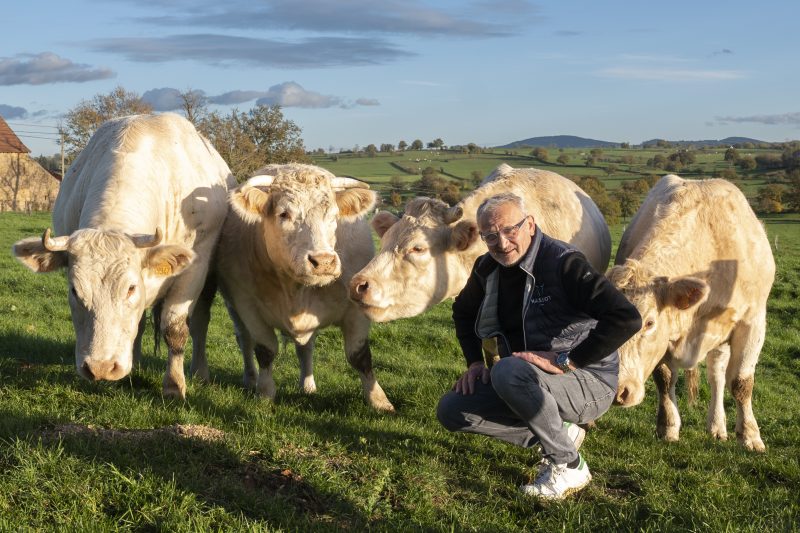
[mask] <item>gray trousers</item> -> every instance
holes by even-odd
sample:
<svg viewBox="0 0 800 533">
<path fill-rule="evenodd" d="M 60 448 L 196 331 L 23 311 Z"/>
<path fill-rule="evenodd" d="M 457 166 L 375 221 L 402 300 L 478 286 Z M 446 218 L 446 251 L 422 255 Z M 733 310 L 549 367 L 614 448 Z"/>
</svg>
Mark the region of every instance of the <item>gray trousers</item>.
<svg viewBox="0 0 800 533">
<path fill-rule="evenodd" d="M 485 386 L 479 379 L 473 395 L 465 395 L 450 391 L 441 398 L 437 410 L 437 418 L 447 430 L 484 434 L 525 448 L 540 444 L 543 456 L 557 464 L 569 463 L 579 456 L 561 421 L 584 423 L 597 419 L 611 407 L 615 391 L 607 384 L 597 379 L 592 373 L 582 369 L 559 375 L 550 374 L 517 357 L 504 357 L 492 367 L 490 383 Z"/>
</svg>

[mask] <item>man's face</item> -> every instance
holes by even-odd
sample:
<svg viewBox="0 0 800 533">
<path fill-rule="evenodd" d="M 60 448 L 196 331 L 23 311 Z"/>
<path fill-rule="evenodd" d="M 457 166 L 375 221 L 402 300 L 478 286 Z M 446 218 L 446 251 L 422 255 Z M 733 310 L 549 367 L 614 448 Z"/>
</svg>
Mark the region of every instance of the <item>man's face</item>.
<svg viewBox="0 0 800 533">
<path fill-rule="evenodd" d="M 520 211 L 516 205 L 510 202 L 499 205 L 492 211 L 483 213 L 478 222 L 478 228 L 486 243 L 490 255 L 499 263 L 504 266 L 512 266 L 519 262 L 527 251 L 531 243 L 535 226 L 532 217 Z M 510 236 L 516 232 L 512 228 L 522 222 L 514 236 Z M 491 234 L 497 233 L 494 243 Z"/>
</svg>

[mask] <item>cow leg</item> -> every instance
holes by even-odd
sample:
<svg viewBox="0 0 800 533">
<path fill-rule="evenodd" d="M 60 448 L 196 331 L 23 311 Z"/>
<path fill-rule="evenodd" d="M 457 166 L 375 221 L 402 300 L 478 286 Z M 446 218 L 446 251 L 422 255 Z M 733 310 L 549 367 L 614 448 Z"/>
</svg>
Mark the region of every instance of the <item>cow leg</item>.
<svg viewBox="0 0 800 533">
<path fill-rule="evenodd" d="M 366 399 L 370 406 L 379 411 L 394 412 L 394 408 L 375 378 L 372 367 L 372 360 L 368 337 L 371 322 L 357 310 L 353 309 L 344 322 L 342 328 L 347 358 L 349 363 L 359 374 L 362 384 L 362 388 Z"/>
<path fill-rule="evenodd" d="M 273 376 L 273 363 L 278 350 L 278 346 L 277 339 L 273 331 L 269 330 L 267 341 L 265 344 L 257 343 L 254 349 L 256 358 L 259 365 L 259 371 L 257 385 L 257 390 L 258 394 L 266 398 L 274 400 L 276 393 L 276 387 Z"/>
<path fill-rule="evenodd" d="M 207 383 L 210 379 L 206 349 L 208 327 L 211 315 L 211 309 L 216 291 L 216 281 L 210 273 L 196 303 L 189 321 L 189 329 L 192 340 L 193 351 L 190 367 L 190 375 Z"/>
<path fill-rule="evenodd" d="M 716 439 L 723 440 L 727 440 L 726 417 L 724 407 L 725 373 L 730 357 L 730 346 L 726 344 L 713 349 L 708 353 L 706 362 L 707 366 L 707 377 L 710 389 L 711 395 L 706 425 L 708 432 Z"/>
<path fill-rule="evenodd" d="M 658 437 L 668 441 L 678 441 L 681 422 L 676 399 L 675 390 L 678 374 L 677 369 L 672 367 L 666 363 L 660 362 L 652 374 L 658 391 L 659 403 L 657 417 L 657 425 L 656 432 Z"/>
<path fill-rule="evenodd" d="M 179 399 L 185 399 L 186 387 L 183 368 L 185 343 L 189 335 L 188 319 L 187 315 L 172 317 L 161 324 L 166 324 L 163 334 L 168 347 L 168 354 L 167 369 L 163 379 L 162 390 L 164 396 Z"/>
<path fill-rule="evenodd" d="M 305 345 L 295 342 L 295 346 L 300 368 L 300 377 L 299 386 L 302 391 L 309 394 L 317 391 L 313 373 L 313 354 L 316 335 L 315 333 Z"/>
<path fill-rule="evenodd" d="M 243 385 L 245 389 L 254 390 L 257 388 L 258 373 L 254 359 L 254 342 L 252 337 L 238 314 L 232 305 L 226 299 L 225 303 L 229 315 L 233 323 L 235 336 L 238 345 L 242 356 L 244 365 L 243 380 Z"/>
<path fill-rule="evenodd" d="M 764 340 L 766 325 L 766 316 L 763 312 L 752 324 L 740 324 L 734 330 L 731 337 L 731 356 L 726 375 L 726 379 L 737 407 L 736 428 L 737 439 L 746 449 L 761 452 L 765 452 L 765 446 L 760 436 L 760 431 L 752 410 L 752 394 L 754 383 L 754 371 Z"/>
</svg>

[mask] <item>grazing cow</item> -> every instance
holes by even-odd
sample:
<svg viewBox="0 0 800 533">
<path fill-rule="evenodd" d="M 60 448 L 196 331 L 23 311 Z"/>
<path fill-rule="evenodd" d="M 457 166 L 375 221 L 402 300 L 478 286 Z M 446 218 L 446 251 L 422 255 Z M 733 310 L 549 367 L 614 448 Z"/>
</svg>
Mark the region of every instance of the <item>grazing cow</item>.
<svg viewBox="0 0 800 533">
<path fill-rule="evenodd" d="M 375 205 L 376 196 L 364 183 L 348 178 L 338 178 L 324 169 L 309 164 L 267 165 L 230 195 L 231 208 L 225 221 L 215 263 L 220 288 L 234 322 L 245 365 L 245 386 L 254 387 L 264 396 L 274 398 L 276 390 L 271 368 L 279 346 L 274 329 L 278 329 L 294 340 L 301 369 L 300 388 L 309 393 L 316 391 L 312 362 L 314 341 L 318 330 L 334 324 L 342 329 L 348 362 L 359 372 L 365 396 L 370 405 L 378 410 L 393 411 L 392 406 L 374 376 L 368 338 L 371 321 L 347 298 L 347 284 L 354 273 L 365 265 L 374 254 L 374 247 L 368 224 L 363 217 Z M 253 350 L 260 367 L 257 377 L 252 358 Z"/>
<path fill-rule="evenodd" d="M 106 122 L 99 128 L 67 172 L 54 205 L 53 226 L 59 237 L 51 237 L 48 229 L 42 238 L 25 239 L 14 244 L 14 255 L 34 272 L 47 272 L 66 267 L 69 289 L 69 302 L 76 335 L 76 365 L 78 374 L 89 380 L 119 380 L 132 369 L 134 344 L 144 311 L 158 301 L 162 301 L 161 330 L 168 345 L 169 357 L 163 383 L 164 395 L 185 398 L 183 366 L 184 345 L 189 333 L 187 322 L 205 280 L 214 247 L 227 211 L 227 192 L 236 183 L 228 167 L 210 143 L 200 135 L 188 121 L 175 114 L 129 116 Z"/>
<path fill-rule="evenodd" d="M 609 230 L 601 213 L 590 197 L 573 182 L 555 173 L 531 168 L 515 169 L 503 163 L 485 179 L 480 187 L 452 208 L 435 199 L 417 198 L 409 201 L 402 218 L 381 211 L 373 217 L 372 225 L 382 240 L 379 254 L 351 280 L 349 295 L 372 320 L 382 322 L 418 315 L 445 299 L 457 295 L 465 285 L 475 260 L 488 249 L 479 237 L 475 215 L 478 207 L 487 197 L 504 192 L 512 192 L 523 198 L 528 212 L 545 233 L 570 243 L 583 252 L 594 267 L 602 272 L 608 265 L 611 247 Z"/>
<path fill-rule="evenodd" d="M 688 181 L 669 174 L 656 184 L 624 233 L 616 258 L 616 265 L 608 271 L 608 277 L 637 307 L 643 319 L 643 329 L 620 348 L 620 374 L 616 403 L 625 406 L 637 405 L 644 398 L 644 381 L 652 371 L 659 394 L 657 434 L 670 442 L 679 439 L 680 420 L 675 395 L 678 368 L 692 368 L 707 357 L 707 374 L 711 392 L 706 428 L 714 437 L 725 441 L 727 434 L 723 398 L 725 383 L 729 387 L 737 406 L 736 433 L 739 440 L 748 450 L 765 451 L 751 404 L 755 368 L 765 336 L 767 299 L 774 279 L 775 265 L 766 233 L 739 188 L 723 180 Z"/>
</svg>

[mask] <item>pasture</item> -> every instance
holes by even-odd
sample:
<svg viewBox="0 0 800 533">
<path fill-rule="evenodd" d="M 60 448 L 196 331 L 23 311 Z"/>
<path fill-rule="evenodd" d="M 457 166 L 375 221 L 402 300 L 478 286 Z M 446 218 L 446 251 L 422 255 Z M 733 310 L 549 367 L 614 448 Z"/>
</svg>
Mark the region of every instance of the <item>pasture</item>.
<svg viewBox="0 0 800 533">
<path fill-rule="evenodd" d="M 745 452 L 733 437 L 734 405 L 725 393 L 730 441 L 716 443 L 704 432 L 708 388 L 702 379 L 698 404 L 690 407 L 679 390 L 683 428 L 680 442 L 668 444 L 655 439 L 655 391 L 651 380 L 644 404 L 631 409 L 612 408 L 588 435 L 582 449 L 595 480 L 584 492 L 563 502 L 542 504 L 518 495 L 515 487 L 530 480 L 539 458 L 536 453 L 477 436 L 447 433 L 434 418 L 439 395 L 451 387 L 464 365 L 450 321 L 450 301 L 419 317 L 373 326 L 371 337 L 376 376 L 398 411 L 393 416 L 374 413 L 363 401 L 356 373 L 346 363 L 338 330 L 327 330 L 318 338 L 315 364 L 318 392 L 310 397 L 297 391 L 298 366 L 291 347 L 276 359 L 277 400 L 271 404 L 241 389 L 242 365 L 229 320 L 219 299 L 215 302 L 209 339 L 210 384 L 189 380 L 186 402 L 164 400 L 160 391 L 167 349 L 156 357 L 149 329 L 142 364 L 127 378 L 115 383 L 90 383 L 77 377 L 74 367 L 74 340 L 63 274 L 33 275 L 10 255 L 11 244 L 22 237 L 40 235 L 49 224 L 49 214 L 0 214 L 0 219 L 0 350 L 0 530 L 148 531 L 245 530 L 517 531 L 522 530 L 651 530 L 770 531 L 798 529 L 800 515 L 800 217 L 783 215 L 764 219 L 779 268 L 769 304 L 767 337 L 756 374 L 754 409 L 768 451 L 762 455 Z M 616 245 L 622 227 L 614 227 L 611 234 Z"/>
</svg>

